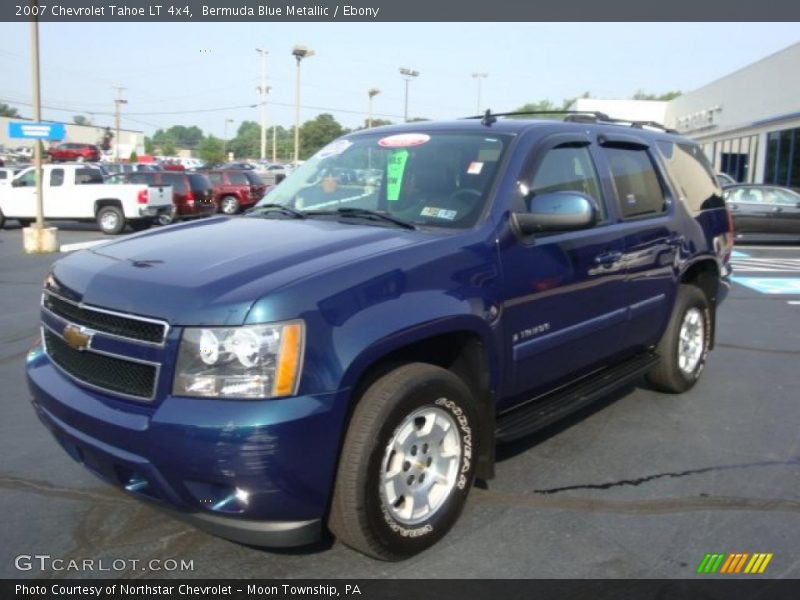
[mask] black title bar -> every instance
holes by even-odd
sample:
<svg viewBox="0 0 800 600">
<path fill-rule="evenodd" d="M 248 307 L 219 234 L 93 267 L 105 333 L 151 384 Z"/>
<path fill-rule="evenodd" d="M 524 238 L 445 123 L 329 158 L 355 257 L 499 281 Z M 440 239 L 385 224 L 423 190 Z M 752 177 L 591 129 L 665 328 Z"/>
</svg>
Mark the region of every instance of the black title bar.
<svg viewBox="0 0 800 600">
<path fill-rule="evenodd" d="M 765 21 L 780 22 L 800 20 L 800 2 L 785 0 L 761 0 L 757 2 L 733 2 L 725 0 L 574 0 L 567 2 L 552 0 L 378 0 L 352 0 L 345 2 L 279 2 L 244 0 L 177 0 L 173 3 L 162 0 L 49 0 L 4 0 L 0 5 L 0 20 L 24 22 L 36 17 L 42 22 L 215 22 L 405 22 L 606 21 Z"/>
</svg>

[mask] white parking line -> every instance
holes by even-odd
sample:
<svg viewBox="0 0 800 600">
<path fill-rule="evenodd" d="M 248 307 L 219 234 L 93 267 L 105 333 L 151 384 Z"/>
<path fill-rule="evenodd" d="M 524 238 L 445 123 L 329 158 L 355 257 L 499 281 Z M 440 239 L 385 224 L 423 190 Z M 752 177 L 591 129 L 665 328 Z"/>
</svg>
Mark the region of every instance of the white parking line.
<svg viewBox="0 0 800 600">
<path fill-rule="evenodd" d="M 59 249 L 62 253 L 74 251 L 89 248 L 103 243 L 109 240 L 100 239 L 102 240 L 95 240 L 84 242 L 75 243 L 67 244 L 62 244 Z"/>
<path fill-rule="evenodd" d="M 790 305 L 800 305 L 800 301 L 788 301 L 786 302 Z"/>
</svg>

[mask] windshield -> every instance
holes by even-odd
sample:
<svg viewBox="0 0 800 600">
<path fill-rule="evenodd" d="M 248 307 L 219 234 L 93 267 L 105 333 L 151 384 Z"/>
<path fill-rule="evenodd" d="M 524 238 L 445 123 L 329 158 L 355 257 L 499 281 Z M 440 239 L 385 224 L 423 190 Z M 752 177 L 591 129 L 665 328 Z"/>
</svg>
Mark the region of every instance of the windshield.
<svg viewBox="0 0 800 600">
<path fill-rule="evenodd" d="M 307 212 L 357 208 L 376 210 L 417 225 L 457 228 L 472 227 L 480 217 L 499 164 L 510 138 L 504 135 L 487 135 L 483 132 L 469 133 L 432 133 L 415 133 L 362 135 L 337 140 L 325 147 L 307 161 L 270 192 L 259 204 L 277 204 Z"/>
</svg>

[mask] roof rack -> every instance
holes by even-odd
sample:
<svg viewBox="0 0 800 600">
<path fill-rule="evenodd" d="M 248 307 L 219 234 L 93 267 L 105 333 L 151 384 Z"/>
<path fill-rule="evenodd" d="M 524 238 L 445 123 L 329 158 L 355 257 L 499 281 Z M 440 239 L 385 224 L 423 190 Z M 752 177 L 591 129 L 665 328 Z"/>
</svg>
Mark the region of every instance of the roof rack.
<svg viewBox="0 0 800 600">
<path fill-rule="evenodd" d="M 468 119 L 480 119 L 483 126 L 490 126 L 497 121 L 497 117 L 525 116 L 536 115 L 565 115 L 564 121 L 579 123 L 606 123 L 627 126 L 639 129 L 649 128 L 658 129 L 668 133 L 678 133 L 677 130 L 666 127 L 662 124 L 652 121 L 643 121 L 613 118 L 606 114 L 599 111 L 553 110 L 524 111 L 500 113 L 492 113 L 488 108 L 483 115 L 464 117 Z"/>
</svg>

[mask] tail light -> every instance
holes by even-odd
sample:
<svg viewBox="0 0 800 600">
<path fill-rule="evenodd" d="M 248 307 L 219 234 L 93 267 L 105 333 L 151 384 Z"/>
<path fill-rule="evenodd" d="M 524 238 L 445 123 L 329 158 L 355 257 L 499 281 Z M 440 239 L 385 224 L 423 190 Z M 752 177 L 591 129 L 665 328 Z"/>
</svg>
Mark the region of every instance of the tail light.
<svg viewBox="0 0 800 600">
<path fill-rule="evenodd" d="M 185 195 L 185 202 L 188 204 L 193 204 L 195 203 L 195 199 L 194 192 L 190 191 L 188 191 Z"/>
<path fill-rule="evenodd" d="M 147 189 L 139 191 L 137 198 L 137 203 L 140 204 L 148 204 L 149 198 L 149 191 Z"/>
</svg>

